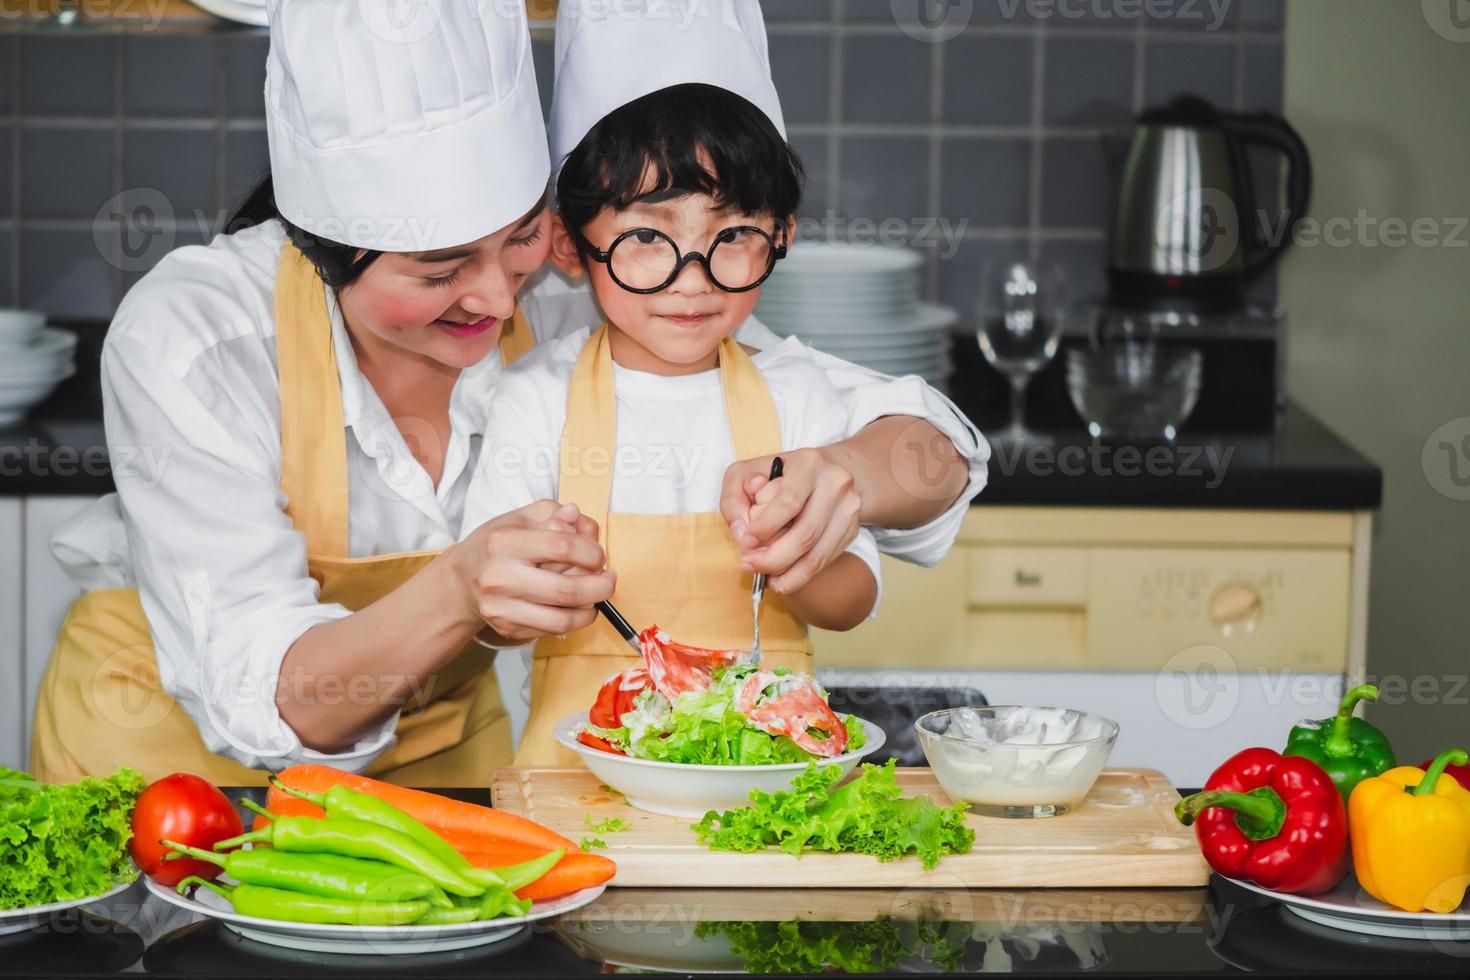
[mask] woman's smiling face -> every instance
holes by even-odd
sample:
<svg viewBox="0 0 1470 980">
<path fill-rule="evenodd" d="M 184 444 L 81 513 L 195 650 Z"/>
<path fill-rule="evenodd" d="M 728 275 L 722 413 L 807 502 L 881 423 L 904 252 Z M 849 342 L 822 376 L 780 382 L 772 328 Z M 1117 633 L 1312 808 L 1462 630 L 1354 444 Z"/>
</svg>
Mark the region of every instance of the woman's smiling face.
<svg viewBox="0 0 1470 980">
<path fill-rule="evenodd" d="M 385 253 L 371 263 L 359 278 L 338 292 L 339 305 L 357 341 L 397 349 L 457 370 L 471 366 L 486 358 L 498 342 L 505 321 L 514 314 L 517 293 L 528 277 L 543 265 L 549 255 L 550 215 L 544 198 L 516 223 L 467 245 L 418 253 Z"/>
</svg>

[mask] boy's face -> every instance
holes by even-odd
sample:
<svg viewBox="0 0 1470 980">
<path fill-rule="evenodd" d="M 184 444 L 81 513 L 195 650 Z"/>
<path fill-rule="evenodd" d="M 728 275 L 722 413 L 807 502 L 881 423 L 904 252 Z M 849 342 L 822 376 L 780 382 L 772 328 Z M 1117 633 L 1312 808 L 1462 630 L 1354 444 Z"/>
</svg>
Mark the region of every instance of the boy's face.
<svg viewBox="0 0 1470 980">
<path fill-rule="evenodd" d="M 703 262 L 688 262 L 669 286 L 650 294 L 632 293 L 615 282 L 606 263 L 582 261 L 565 229 L 559 226 L 554 233 L 553 255 L 564 270 L 573 264 L 586 269 L 600 307 L 616 330 L 612 339 L 614 356 L 624 367 L 664 374 L 687 374 L 711 369 L 717 364 L 717 346 L 750 316 L 759 298 L 759 288 L 733 294 L 713 284 Z M 710 195 L 695 193 L 672 195 L 664 193 L 639 198 L 624 211 L 605 208 L 580 231 L 595 248 L 605 250 L 623 233 L 641 227 L 661 232 L 676 244 L 681 255 L 693 252 L 707 254 L 720 232 L 738 226 L 754 226 L 776 239 L 777 220 L 768 212 L 754 215 L 719 207 Z M 618 248 L 632 250 L 639 239 L 630 239 Z M 721 246 L 731 253 L 735 247 Z"/>
</svg>

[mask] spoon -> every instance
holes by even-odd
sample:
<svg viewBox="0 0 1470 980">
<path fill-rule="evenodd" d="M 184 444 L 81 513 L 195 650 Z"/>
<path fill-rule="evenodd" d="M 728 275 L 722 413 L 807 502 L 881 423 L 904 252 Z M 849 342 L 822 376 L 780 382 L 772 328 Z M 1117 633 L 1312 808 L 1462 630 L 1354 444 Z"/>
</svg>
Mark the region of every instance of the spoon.
<svg viewBox="0 0 1470 980">
<path fill-rule="evenodd" d="M 754 577 L 752 589 L 753 641 L 751 652 L 752 663 L 760 664 L 761 656 L 759 618 L 760 608 L 763 598 L 767 577 L 765 573 L 757 573 Z M 780 456 L 773 458 L 770 471 L 769 480 L 773 481 L 781 477 L 783 473 L 783 462 Z"/>
</svg>

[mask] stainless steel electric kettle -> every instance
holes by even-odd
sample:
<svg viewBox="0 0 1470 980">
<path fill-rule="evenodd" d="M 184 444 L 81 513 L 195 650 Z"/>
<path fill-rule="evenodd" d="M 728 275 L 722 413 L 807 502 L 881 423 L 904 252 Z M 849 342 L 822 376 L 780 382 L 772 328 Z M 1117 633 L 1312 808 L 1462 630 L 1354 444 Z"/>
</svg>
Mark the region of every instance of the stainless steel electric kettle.
<svg viewBox="0 0 1470 980">
<path fill-rule="evenodd" d="M 1108 264 L 1110 300 L 1115 305 L 1140 308 L 1175 307 L 1229 309 L 1241 306 L 1246 285 L 1273 263 L 1292 240 L 1292 231 L 1304 215 L 1310 197 L 1311 169 L 1306 145 L 1287 121 L 1269 114 L 1226 113 L 1199 97 L 1183 96 L 1140 115 L 1121 161 Z M 1284 155 L 1288 163 L 1284 208 L 1277 214 L 1266 214 L 1258 205 L 1260 197 L 1252 183 L 1247 148 L 1263 146 Z"/>
</svg>

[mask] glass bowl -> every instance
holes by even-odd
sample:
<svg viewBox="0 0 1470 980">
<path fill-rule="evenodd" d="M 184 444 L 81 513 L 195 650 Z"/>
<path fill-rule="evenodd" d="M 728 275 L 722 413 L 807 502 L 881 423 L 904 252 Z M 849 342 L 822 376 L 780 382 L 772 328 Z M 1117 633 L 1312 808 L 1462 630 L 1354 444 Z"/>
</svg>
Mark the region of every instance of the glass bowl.
<svg viewBox="0 0 1470 980">
<path fill-rule="evenodd" d="M 1107 762 L 1120 729 L 1116 722 L 1094 714 L 1052 707 L 990 706 L 943 709 L 923 715 L 914 724 L 927 760 L 942 787 L 953 799 L 969 801 L 975 813 L 1003 817 L 1045 817 L 1065 814 L 1085 798 Z"/>
<path fill-rule="evenodd" d="M 1137 340 L 1120 340 L 1089 348 L 1072 348 L 1066 351 L 1066 381 L 1070 399 L 1093 437 L 1132 440 L 1173 440 L 1197 403 L 1201 389 L 1202 357 L 1200 350 Z"/>
</svg>

